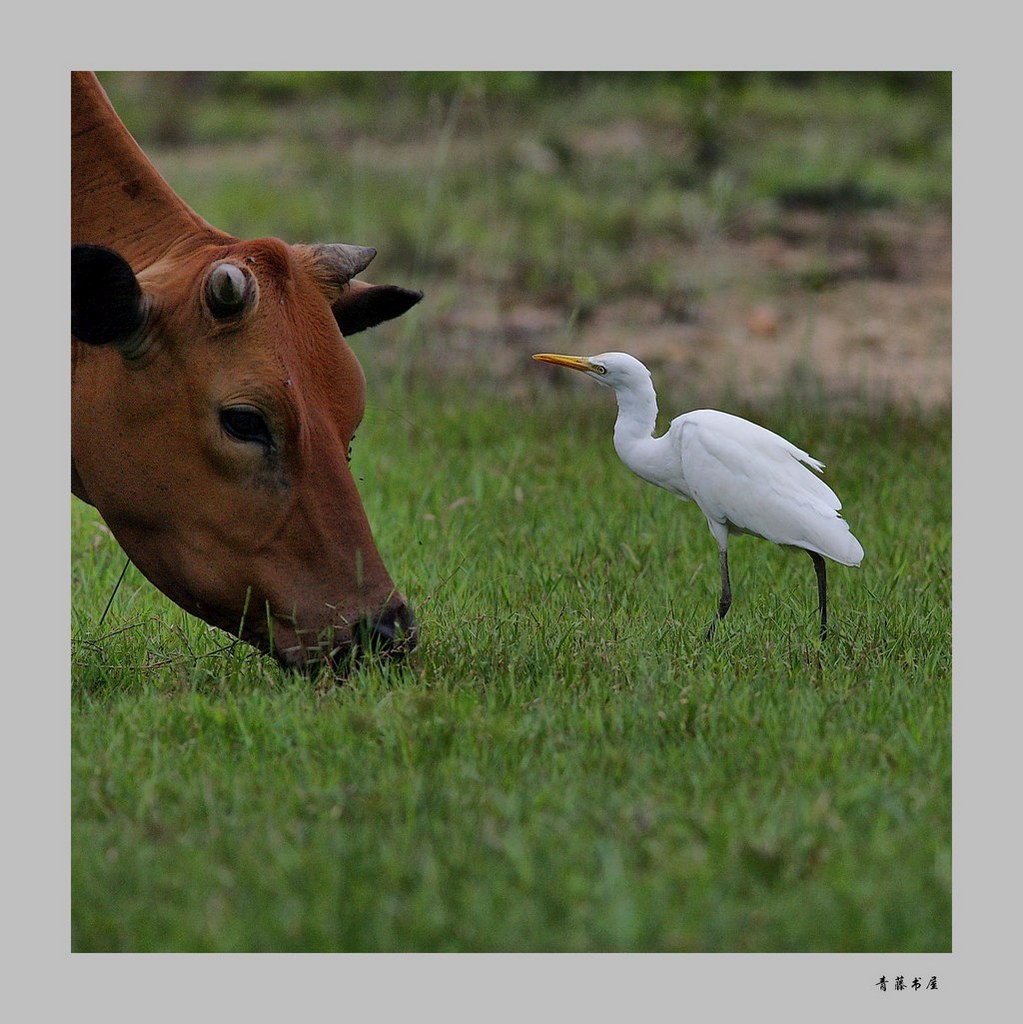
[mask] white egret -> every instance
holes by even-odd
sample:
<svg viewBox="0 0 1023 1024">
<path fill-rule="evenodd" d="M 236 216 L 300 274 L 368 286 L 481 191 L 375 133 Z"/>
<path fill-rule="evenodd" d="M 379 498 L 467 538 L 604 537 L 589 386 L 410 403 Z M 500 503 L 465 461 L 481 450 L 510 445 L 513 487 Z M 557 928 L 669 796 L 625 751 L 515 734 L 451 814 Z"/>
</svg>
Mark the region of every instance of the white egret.
<svg viewBox="0 0 1023 1024">
<path fill-rule="evenodd" d="M 588 357 L 541 353 L 533 359 L 579 370 L 615 392 L 619 409 L 612 441 L 619 457 L 635 474 L 685 500 L 693 500 L 703 512 L 719 548 L 721 593 L 717 614 L 706 634 L 710 638 L 732 604 L 727 551 L 730 533 L 753 534 L 778 544 L 805 549 L 813 562 L 817 576 L 821 640 L 827 635 L 826 556 L 843 565 L 858 566 L 865 553 L 840 513 L 841 503 L 834 491 L 807 467 L 820 472 L 825 465 L 782 437 L 743 418 L 715 410 L 698 410 L 675 417 L 662 437 L 654 437 L 658 404 L 649 371 L 640 361 L 625 353 L 612 352 Z"/>
</svg>

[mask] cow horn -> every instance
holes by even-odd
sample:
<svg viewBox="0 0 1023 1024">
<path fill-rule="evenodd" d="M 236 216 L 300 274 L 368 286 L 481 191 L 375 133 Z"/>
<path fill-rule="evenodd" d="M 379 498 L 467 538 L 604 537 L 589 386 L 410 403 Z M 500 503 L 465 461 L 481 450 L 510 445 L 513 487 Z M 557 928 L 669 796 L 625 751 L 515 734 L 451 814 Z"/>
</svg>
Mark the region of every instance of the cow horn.
<svg viewBox="0 0 1023 1024">
<path fill-rule="evenodd" d="M 377 254 L 376 248 L 340 243 L 312 245 L 317 258 L 327 265 L 332 273 L 340 277 L 340 283 L 344 284 L 366 268 Z"/>
<path fill-rule="evenodd" d="M 232 263 L 224 261 L 215 265 L 208 278 L 208 292 L 210 308 L 214 315 L 219 317 L 231 315 L 240 311 L 246 303 L 248 287 L 247 276 L 244 271 Z"/>
</svg>

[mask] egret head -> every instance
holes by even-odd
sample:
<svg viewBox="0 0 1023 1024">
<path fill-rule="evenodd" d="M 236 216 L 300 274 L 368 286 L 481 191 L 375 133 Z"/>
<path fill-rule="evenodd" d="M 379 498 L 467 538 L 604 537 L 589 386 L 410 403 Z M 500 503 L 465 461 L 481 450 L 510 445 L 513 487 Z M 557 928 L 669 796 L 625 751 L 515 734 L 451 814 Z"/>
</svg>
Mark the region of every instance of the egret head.
<svg viewBox="0 0 1023 1024">
<path fill-rule="evenodd" d="M 587 357 L 543 353 L 534 355 L 533 359 L 567 367 L 585 372 L 599 383 L 616 391 L 625 390 L 640 384 L 647 385 L 650 380 L 650 374 L 645 365 L 629 354 L 620 352 L 609 352 Z"/>
</svg>

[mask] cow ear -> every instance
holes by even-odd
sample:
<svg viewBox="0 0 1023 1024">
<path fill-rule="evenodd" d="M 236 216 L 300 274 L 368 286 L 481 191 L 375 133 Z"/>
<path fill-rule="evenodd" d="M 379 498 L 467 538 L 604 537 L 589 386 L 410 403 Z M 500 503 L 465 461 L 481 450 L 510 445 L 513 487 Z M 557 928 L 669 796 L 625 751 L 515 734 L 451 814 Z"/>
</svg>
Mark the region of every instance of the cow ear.
<svg viewBox="0 0 1023 1024">
<path fill-rule="evenodd" d="M 128 346 L 136 337 L 146 322 L 146 302 L 134 273 L 129 265 L 119 254 L 102 246 L 79 244 L 71 248 L 71 333 L 81 341 L 91 345 Z"/>
<path fill-rule="evenodd" d="M 374 285 L 361 281 L 352 280 L 343 288 L 339 297 L 332 305 L 335 318 L 343 335 L 347 337 L 385 321 L 400 316 L 421 300 L 424 293 L 393 285 Z"/>
</svg>

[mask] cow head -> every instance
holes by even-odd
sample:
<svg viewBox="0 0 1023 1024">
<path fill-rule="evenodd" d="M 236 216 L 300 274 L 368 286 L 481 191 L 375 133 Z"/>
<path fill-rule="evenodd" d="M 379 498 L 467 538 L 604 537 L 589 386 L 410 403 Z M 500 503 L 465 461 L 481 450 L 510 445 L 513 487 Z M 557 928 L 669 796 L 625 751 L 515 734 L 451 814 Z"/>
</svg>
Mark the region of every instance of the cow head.
<svg viewBox="0 0 1023 1024">
<path fill-rule="evenodd" d="M 415 619 L 405 599 L 396 589 L 375 546 L 348 462 L 353 437 L 364 413 L 365 383 L 361 367 L 343 337 L 399 315 L 422 298 L 418 292 L 354 281 L 376 250 L 349 245 L 291 246 L 274 239 L 244 242 L 218 238 L 169 253 L 137 274 L 115 251 L 92 245 L 72 246 L 72 481 L 74 493 L 95 505 L 130 558 L 156 586 L 186 610 L 296 667 L 339 661 L 366 645 L 399 655 L 415 644 Z"/>
</svg>

